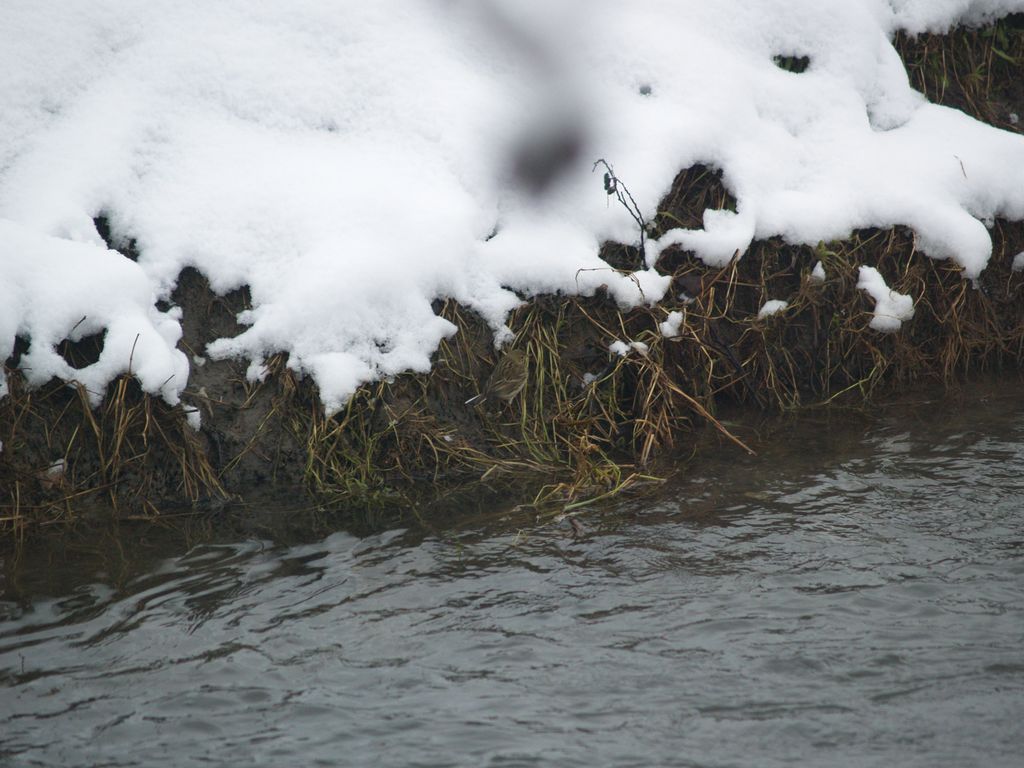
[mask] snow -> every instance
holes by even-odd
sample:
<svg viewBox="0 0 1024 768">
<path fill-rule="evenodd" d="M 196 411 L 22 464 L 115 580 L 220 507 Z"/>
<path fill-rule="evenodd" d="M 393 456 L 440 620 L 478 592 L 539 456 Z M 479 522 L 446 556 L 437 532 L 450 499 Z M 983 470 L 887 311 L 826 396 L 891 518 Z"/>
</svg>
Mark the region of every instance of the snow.
<svg viewBox="0 0 1024 768">
<path fill-rule="evenodd" d="M 1024 251 L 1016 255 L 1013 260 L 1011 265 L 1013 271 L 1024 271 Z"/>
<path fill-rule="evenodd" d="M 896 14 L 904 20 L 903 26 L 912 34 L 927 32 L 943 33 L 949 30 L 956 20 L 971 26 L 976 26 L 993 21 L 1014 12 L 1019 12 L 1023 9 L 1019 0 L 888 0 L 888 3 Z"/>
<path fill-rule="evenodd" d="M 860 266 L 857 288 L 866 291 L 875 302 L 874 315 L 869 327 L 882 332 L 894 332 L 899 330 L 903 322 L 911 319 L 914 315 L 913 300 L 910 296 L 891 290 L 877 269 L 867 266 Z"/>
<path fill-rule="evenodd" d="M 817 261 L 810 275 L 810 279 L 815 282 L 824 282 L 826 279 L 826 274 L 822 261 Z"/>
<path fill-rule="evenodd" d="M 31 335 L 32 343 L 19 365 L 30 387 L 42 384 L 54 376 L 83 383 L 94 405 L 99 403 L 107 383 L 121 373 L 132 372 L 146 391 L 160 394 L 171 404 L 176 403 L 189 375 L 186 355 L 174 347 L 181 335 L 178 310 L 162 312 L 155 308 L 156 292 L 141 268 L 116 252 L 99 247 L 39 233 L 18 224 L 0 219 L 0 274 L 5 275 L 0 287 L 0 344 L 5 344 L 10 355 L 16 333 Z M 105 331 L 103 349 L 96 363 L 76 370 L 57 353 L 57 345 L 65 338 L 75 341 Z"/>
<path fill-rule="evenodd" d="M 623 357 L 627 355 L 631 349 L 630 345 L 623 341 L 616 339 L 609 346 L 609 351 L 613 354 Z"/>
<path fill-rule="evenodd" d="M 671 338 L 676 338 L 680 336 L 680 330 L 684 317 L 682 312 L 678 311 L 670 311 L 665 320 L 659 324 L 659 330 L 664 337 Z"/>
<path fill-rule="evenodd" d="M 643 342 L 637 341 L 626 342 L 617 339 L 610 343 L 608 348 L 610 353 L 623 357 L 627 356 L 634 351 L 642 356 L 646 356 L 649 351 L 649 345 Z"/>
<path fill-rule="evenodd" d="M 241 317 L 244 333 L 212 342 L 203 357 L 246 359 L 251 379 L 265 375 L 265 356 L 287 351 L 291 368 L 315 378 L 328 412 L 338 409 L 362 383 L 429 368 L 431 353 L 456 329 L 430 309 L 436 298 L 453 298 L 482 315 L 501 345 L 511 337 L 505 318 L 527 295 L 555 292 L 589 295 L 603 288 L 623 306 L 659 302 L 670 284 L 653 266 L 664 247 L 680 245 L 715 267 L 745 253 L 753 239 L 780 236 L 792 243 L 830 242 L 865 226 L 909 225 L 925 254 L 958 263 L 967 279 L 979 276 L 992 252 L 986 223 L 997 217 L 1024 219 L 1024 185 L 1007 168 L 1024 168 L 1024 139 L 928 102 L 912 88 L 890 41 L 896 30 L 944 30 L 959 22 L 980 23 L 1024 7 L 1024 0 L 721 0 L 646 0 L 629 4 L 598 0 L 411 0 L 357 4 L 310 0 L 281 4 L 223 0 L 91 0 L 4 0 L 0 49 L 0 354 L 8 355 L 18 335 L 32 342 L 20 364 L 32 385 L 54 378 L 82 381 L 97 402 L 110 379 L 129 370 L 145 390 L 177 403 L 188 381 L 189 361 L 179 349 L 180 310 L 160 311 L 183 267 L 196 267 L 219 293 L 249 285 L 253 308 Z M 702 229 L 676 229 L 646 246 L 646 263 L 623 275 L 597 258 L 603 240 L 638 241 L 637 225 L 590 170 L 596 158 L 606 158 L 649 219 L 678 171 L 698 162 L 721 169 L 737 211 L 705 211 Z M 100 360 L 76 371 L 55 352 L 61 339 L 106 332 Z M 140 255 L 137 264 L 106 248 L 92 222 L 105 215 L 118 242 L 134 239 Z M 806 55 L 811 66 L 799 75 L 776 67 L 775 55 Z"/>
<path fill-rule="evenodd" d="M 761 320 L 776 314 L 782 311 L 788 306 L 788 302 L 783 300 L 773 299 L 765 302 L 763 306 L 758 310 L 757 319 Z"/>
</svg>

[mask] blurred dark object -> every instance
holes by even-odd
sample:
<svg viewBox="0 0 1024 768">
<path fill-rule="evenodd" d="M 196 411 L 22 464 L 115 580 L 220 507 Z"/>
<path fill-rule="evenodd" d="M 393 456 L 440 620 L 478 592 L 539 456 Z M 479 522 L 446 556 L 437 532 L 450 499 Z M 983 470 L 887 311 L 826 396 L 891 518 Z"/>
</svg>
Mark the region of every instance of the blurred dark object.
<svg viewBox="0 0 1024 768">
<path fill-rule="evenodd" d="M 526 106 L 523 123 L 514 134 L 509 145 L 508 168 L 512 181 L 533 196 L 542 196 L 575 167 L 587 152 L 589 113 L 583 91 L 580 72 L 572 54 L 574 40 L 583 33 L 585 22 L 578 17 L 582 7 L 575 3 L 535 4 L 514 0 L 474 0 L 474 6 L 493 39 L 506 48 L 524 65 L 520 71 L 526 82 L 531 103 Z"/>
<path fill-rule="evenodd" d="M 534 195 L 540 195 L 546 192 L 556 180 L 580 161 L 585 143 L 582 126 L 575 124 L 566 124 L 525 134 L 512 152 L 512 168 L 516 182 Z"/>
</svg>

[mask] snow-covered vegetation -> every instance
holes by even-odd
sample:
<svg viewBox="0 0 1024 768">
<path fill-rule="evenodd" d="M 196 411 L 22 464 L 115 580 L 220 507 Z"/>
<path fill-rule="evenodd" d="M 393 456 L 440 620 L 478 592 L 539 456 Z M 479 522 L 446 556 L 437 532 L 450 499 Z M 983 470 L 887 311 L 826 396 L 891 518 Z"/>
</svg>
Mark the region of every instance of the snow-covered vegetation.
<svg viewBox="0 0 1024 768">
<path fill-rule="evenodd" d="M 659 301 L 669 284 L 654 266 L 663 249 L 679 244 L 711 265 L 721 265 L 762 237 L 812 244 L 870 226 L 907 225 L 927 255 L 955 262 L 969 281 L 982 273 L 992 250 L 987 226 L 997 217 L 1024 220 L 1024 139 L 928 101 L 913 89 L 891 41 L 896 31 L 938 31 L 1024 9 L 1021 0 L 644 0 L 640 2 L 488 0 L 254 3 L 243 0 L 93 0 L 5 0 L 0 11 L 0 354 L 9 355 L 18 336 L 31 343 L 18 365 L 31 384 L 57 378 L 80 381 L 98 398 L 112 378 L 130 371 L 147 391 L 178 402 L 193 364 L 179 348 L 181 308 L 165 305 L 181 269 L 195 266 L 219 293 L 248 284 L 254 308 L 239 318 L 247 330 L 209 345 L 208 356 L 248 359 L 255 378 L 268 354 L 287 351 L 291 368 L 314 377 L 327 410 L 338 409 L 363 382 L 429 368 L 431 352 L 456 328 L 431 310 L 433 299 L 452 298 L 483 316 L 503 343 L 507 314 L 527 295 L 559 291 L 589 296 L 602 286 L 623 305 Z M 646 262 L 631 275 L 612 270 L 597 256 L 603 240 L 638 241 L 637 221 L 607 193 L 595 160 L 603 157 L 626 184 L 643 218 L 650 218 L 679 170 L 700 162 L 720 170 L 737 210 L 706 211 L 701 229 L 675 229 L 646 244 Z M 860 284 L 876 300 L 876 329 L 893 331 L 914 311 L 866 264 Z M 99 361 L 74 370 L 56 351 L 60 341 L 105 333 Z M 139 253 L 136 262 L 107 247 L 95 220 L 109 224 L 111 245 Z"/>
</svg>

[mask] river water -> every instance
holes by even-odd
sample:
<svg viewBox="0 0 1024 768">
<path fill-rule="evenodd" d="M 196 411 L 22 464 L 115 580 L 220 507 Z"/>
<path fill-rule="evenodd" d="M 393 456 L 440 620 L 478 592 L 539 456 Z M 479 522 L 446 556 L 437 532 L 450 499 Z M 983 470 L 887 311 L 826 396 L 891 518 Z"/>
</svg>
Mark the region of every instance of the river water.
<svg viewBox="0 0 1024 768">
<path fill-rule="evenodd" d="M 223 531 L 197 545 L 154 529 L 36 543 L 4 560 L 0 624 L 0 762 L 13 765 L 736 766 L 1020 766 L 1024 752 L 1024 393 L 1019 382 L 1003 382 L 957 400 L 923 397 L 868 413 L 811 413 L 786 421 L 758 439 L 756 458 L 725 447 L 690 463 L 655 493 L 599 505 L 579 518 L 584 530 L 521 510 L 499 508 L 366 535 L 340 529 L 307 535 Z"/>
</svg>

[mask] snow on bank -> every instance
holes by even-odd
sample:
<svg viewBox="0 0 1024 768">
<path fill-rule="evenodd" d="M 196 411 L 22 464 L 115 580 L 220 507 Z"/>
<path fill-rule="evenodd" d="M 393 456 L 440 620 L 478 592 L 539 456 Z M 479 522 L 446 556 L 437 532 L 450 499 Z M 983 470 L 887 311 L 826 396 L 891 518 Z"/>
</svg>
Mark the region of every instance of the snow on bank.
<svg viewBox="0 0 1024 768">
<path fill-rule="evenodd" d="M 9 340 L 4 356 L 9 356 L 15 333 L 29 328 L 33 344 L 19 363 L 29 385 L 41 385 L 52 377 L 83 382 L 95 405 L 109 380 L 126 371 L 134 374 L 146 391 L 162 394 L 169 403 L 177 403 L 181 385 L 188 377 L 188 365 L 185 355 L 174 347 L 181 336 L 178 311 L 160 312 L 155 308 L 155 292 L 142 270 L 116 252 L 60 238 L 45 236 L 0 218 L 0 273 L 5 277 L 0 284 L 0 343 Z M 105 331 L 103 349 L 98 362 L 81 369 L 72 368 L 55 350 L 64 338 L 74 341 Z M 7 380 L 0 377 L 0 396 L 6 394 Z"/>
<path fill-rule="evenodd" d="M 527 294 L 558 291 L 589 294 L 603 286 L 623 304 L 658 301 L 668 285 L 652 268 L 660 249 L 680 243 L 714 266 L 745 250 L 753 239 L 777 235 L 801 244 L 839 238 L 860 227 L 906 224 L 929 256 L 954 259 L 969 278 L 983 270 L 992 246 L 984 223 L 998 216 L 1024 219 L 1024 184 L 1006 169 L 1024 168 L 1024 138 L 985 126 L 958 112 L 929 104 L 912 89 L 889 39 L 896 29 L 937 29 L 1024 8 L 1012 0 L 855 0 L 593 1 L 478 0 L 260 4 L 236 0 L 93 0 L 4 0 L 0 25 L 0 354 L 12 349 L 17 334 L 33 341 L 21 364 L 33 381 L 74 377 L 99 394 L 112 376 L 131 369 L 145 389 L 175 403 L 187 381 L 187 360 L 173 347 L 180 335 L 177 310 L 159 311 L 182 267 L 196 266 L 219 292 L 249 284 L 254 305 L 241 336 L 212 343 L 209 356 L 249 359 L 255 376 L 265 355 L 286 350 L 293 368 L 314 375 L 328 409 L 338 409 L 362 382 L 426 368 L 439 341 L 456 330 L 430 310 L 432 299 L 449 296 L 478 311 L 505 341 L 507 313 Z M 603 239 L 636 240 L 636 226 L 625 210 L 609 201 L 590 164 L 606 157 L 649 217 L 678 170 L 698 162 L 721 168 L 738 212 L 707 212 L 702 230 L 674 230 L 648 248 L 646 266 L 622 276 L 596 257 Z M 106 329 L 100 361 L 75 371 L 54 352 L 60 340 Z M 529 192 L 536 175 L 516 184 L 516 168 L 555 169 L 575 148 L 578 159 L 538 197 Z M 137 265 L 106 249 L 91 220 L 106 215 L 116 238 L 135 240 L 141 255 Z M 808 71 L 796 75 L 773 64 L 774 55 L 809 56 Z"/>
</svg>

